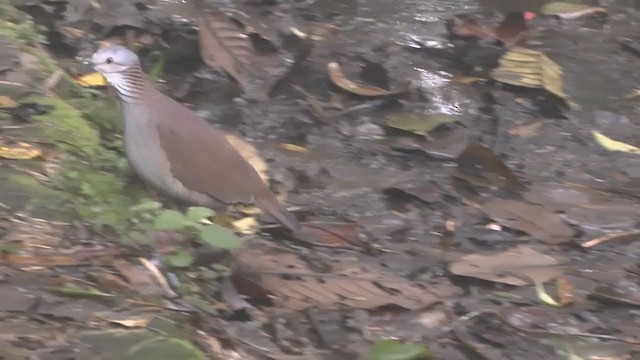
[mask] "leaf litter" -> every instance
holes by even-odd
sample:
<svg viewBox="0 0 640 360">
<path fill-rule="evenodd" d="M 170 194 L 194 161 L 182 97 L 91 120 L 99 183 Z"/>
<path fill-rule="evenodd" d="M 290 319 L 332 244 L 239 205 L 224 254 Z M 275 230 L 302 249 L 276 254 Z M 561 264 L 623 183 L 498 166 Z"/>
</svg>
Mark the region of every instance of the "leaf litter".
<svg viewBox="0 0 640 360">
<path fill-rule="evenodd" d="M 236 254 L 236 268 L 234 272 L 234 281 L 242 293 L 243 287 L 259 288 L 263 298 L 269 297 L 276 303 L 292 310 L 303 310 L 311 307 L 330 308 L 347 308 L 373 309 L 388 305 L 394 305 L 407 309 L 418 309 L 442 300 L 443 296 L 452 295 L 458 291 L 444 281 L 439 288 L 431 289 L 427 286 L 415 284 L 372 265 L 351 261 L 339 262 L 329 274 L 313 271 L 308 264 L 293 253 L 275 253 L 244 249 Z"/>
<path fill-rule="evenodd" d="M 433 141 L 423 141 L 420 137 L 411 136 L 411 141 L 401 144 L 396 142 L 397 148 L 418 150 L 429 155 L 442 153 L 443 157 L 430 156 L 429 162 L 423 162 L 414 156 L 407 156 L 407 151 L 400 156 L 386 156 L 387 154 L 379 154 L 379 148 L 365 144 L 354 137 L 343 142 L 337 141 L 329 146 L 341 149 L 346 145 L 350 156 L 354 152 L 358 160 L 366 159 L 367 165 L 375 169 L 375 176 L 372 176 L 371 188 L 378 184 L 373 178 L 387 174 L 385 171 L 388 168 L 393 168 L 394 172 L 414 171 L 418 168 L 426 170 L 419 173 L 420 177 L 411 178 L 412 180 L 395 182 L 390 175 L 390 180 L 376 187 L 375 197 L 381 197 L 379 189 L 389 189 L 389 186 L 394 186 L 394 190 L 429 203 L 429 206 L 416 207 L 412 214 L 393 217 L 393 220 L 402 225 L 397 227 L 401 229 L 394 230 L 382 235 L 380 232 L 372 231 L 373 226 L 369 225 L 362 226 L 359 222 L 342 225 L 329 224 L 326 228 L 328 229 L 326 242 L 340 245 L 335 247 L 340 249 L 314 249 L 310 243 L 299 247 L 299 244 L 294 245 L 280 241 L 277 235 L 274 236 L 273 247 L 295 247 L 298 257 L 306 267 L 302 267 L 302 264 L 285 259 L 283 261 L 301 267 L 303 275 L 283 272 L 282 269 L 266 271 L 261 275 L 276 276 L 277 273 L 281 281 L 284 276 L 288 282 L 299 282 L 309 278 L 322 278 L 324 282 L 337 274 L 337 279 L 346 281 L 344 274 L 352 274 L 352 278 L 348 281 L 357 283 L 363 277 L 379 289 L 382 287 L 375 281 L 368 280 L 373 272 L 377 277 L 382 277 L 383 291 L 387 293 L 396 288 L 392 286 L 395 283 L 420 285 L 419 288 L 432 281 L 437 283 L 442 276 L 438 265 L 442 263 L 442 259 L 435 259 L 436 264 L 432 263 L 433 259 L 423 259 L 415 254 L 421 254 L 421 251 L 439 246 L 436 243 L 442 229 L 437 226 L 432 226 L 432 219 L 446 219 L 460 229 L 469 228 L 472 232 L 483 226 L 478 224 L 486 219 L 479 220 L 481 214 L 472 206 L 465 207 L 454 201 L 448 201 L 447 197 L 441 197 L 444 194 L 428 185 L 448 185 L 441 175 L 447 175 L 446 168 L 452 165 L 450 162 L 436 163 L 437 166 L 441 165 L 445 170 L 439 171 L 439 168 L 432 168 L 434 158 L 442 160 L 461 160 L 457 170 L 459 176 L 479 188 L 509 187 L 511 176 L 518 178 L 521 171 L 524 175 L 531 171 L 530 163 L 541 164 L 540 162 L 532 162 L 529 158 L 526 161 L 518 157 L 519 154 L 503 151 L 500 152 L 496 149 L 501 148 L 496 140 L 494 145 L 481 150 L 490 154 L 485 158 L 478 156 L 470 161 L 464 162 L 469 159 L 458 159 L 463 149 L 468 143 L 467 133 L 476 141 L 479 137 L 484 144 L 491 143 L 490 139 L 494 134 L 489 134 L 483 127 L 487 122 L 474 122 L 473 126 L 465 126 L 460 133 L 457 129 L 450 131 L 449 126 L 446 129 L 441 128 L 438 131 L 425 132 L 434 137 Z M 308 351 L 315 348 L 314 345 L 309 345 L 309 340 L 313 342 L 313 336 L 309 338 L 303 334 L 312 333 L 315 334 L 314 329 L 317 325 L 306 327 L 310 311 L 304 313 L 289 312 L 286 316 L 279 316 L 287 307 L 278 307 L 278 305 L 286 302 L 274 302 L 266 306 L 246 307 L 231 312 L 229 309 L 210 305 L 215 302 L 214 298 L 217 294 L 217 283 L 212 277 L 206 277 L 212 274 L 203 270 L 204 268 L 210 269 L 220 265 L 220 262 L 226 262 L 227 258 L 208 256 L 202 258 L 200 253 L 195 253 L 193 259 L 186 262 L 178 255 L 176 265 L 190 263 L 193 260 L 193 267 L 189 266 L 188 272 L 180 269 L 169 269 L 162 275 L 171 285 L 185 285 L 179 289 L 184 298 L 191 302 L 193 296 L 208 311 L 221 311 L 214 314 L 198 314 L 200 318 L 193 322 L 198 323 L 198 333 L 206 344 L 208 344 L 215 354 L 224 354 L 224 358 L 234 355 L 241 358 L 256 358 L 260 356 L 269 356 L 286 359 L 319 358 L 320 356 L 333 356 L 314 353 Z M 330 313 L 324 317 L 318 316 L 318 321 L 330 322 L 334 329 L 334 334 L 339 334 L 343 339 L 348 339 L 347 344 L 338 347 L 331 346 L 332 344 L 322 344 L 323 352 L 341 352 L 346 358 L 358 358 L 371 348 L 371 343 L 376 344 L 378 335 L 400 339 L 396 345 L 408 345 L 407 349 L 411 347 L 412 339 L 414 344 L 425 344 L 432 347 L 436 358 L 468 358 L 455 352 L 442 351 L 443 344 L 448 346 L 450 341 L 457 341 L 448 337 L 451 333 L 445 330 L 440 335 L 446 334 L 443 341 L 427 341 L 433 338 L 424 328 L 417 328 L 413 335 L 401 331 L 401 328 L 393 325 L 393 320 L 399 320 L 398 311 L 404 311 L 401 314 L 412 320 L 411 324 L 428 323 L 430 321 L 423 312 L 402 310 L 389 310 L 386 305 L 377 308 L 367 308 L 364 312 L 343 305 L 321 305 L 326 307 L 339 307 L 340 310 L 324 310 Z M 568 191 L 557 197 L 555 204 L 551 205 L 549 198 L 557 194 L 552 191 L 545 193 L 542 201 L 540 196 L 538 197 L 539 202 L 527 198 L 524 200 L 538 204 L 551 213 L 558 215 L 559 212 L 566 212 L 560 216 L 569 223 L 588 231 L 586 236 L 601 238 L 600 233 L 612 230 L 611 228 L 592 228 L 583 225 L 595 224 L 588 218 L 600 211 L 604 219 L 609 214 L 620 214 L 619 209 L 623 209 L 626 225 L 636 226 L 626 220 L 627 216 L 634 208 L 624 201 L 611 201 L 612 199 L 594 198 L 591 190 L 580 191 L 577 195 L 574 191 L 570 195 Z M 537 357 L 540 353 L 547 353 L 549 350 L 543 345 L 535 343 L 538 336 L 531 333 L 520 333 L 513 335 L 513 329 L 497 329 L 491 319 L 483 318 L 478 327 L 479 332 L 476 340 L 481 339 L 481 342 L 468 341 L 467 337 L 463 340 L 458 339 L 457 342 L 486 357 L 520 358 L 525 351 L 530 357 Z M 270 140 L 274 140 L 278 144 L 294 143 L 312 150 L 306 154 L 313 162 L 318 148 L 328 144 L 317 140 L 321 137 L 323 140 L 332 140 L 331 127 L 333 118 L 321 125 L 321 129 L 316 128 L 317 122 L 310 126 L 306 125 L 313 123 L 305 117 L 305 114 L 295 114 L 296 116 L 286 116 L 280 120 L 279 106 L 282 104 L 277 101 L 282 99 L 271 99 L 269 110 L 261 113 L 267 119 L 263 122 L 274 123 L 274 128 L 277 126 L 278 131 L 269 134 Z M 322 200 L 315 199 L 311 210 L 304 209 L 303 216 L 309 216 L 313 224 L 314 215 L 317 215 L 317 210 L 322 207 L 325 212 L 322 214 L 331 217 L 338 214 L 341 216 L 348 212 L 349 217 L 357 219 L 362 214 L 358 208 L 359 204 L 372 213 L 379 212 L 368 197 L 370 192 L 358 189 L 353 192 L 362 191 L 357 197 L 350 198 L 349 192 L 344 189 L 334 188 L 332 181 L 317 181 L 329 197 L 329 194 L 348 199 L 348 211 L 339 205 L 327 206 Z M 577 253 L 566 247 L 550 246 L 546 250 L 535 249 L 541 253 L 547 250 L 555 250 L 550 254 L 557 254 L 560 251 L 570 252 L 583 263 L 585 270 L 591 270 L 591 262 L 608 261 L 609 263 L 618 264 L 611 255 L 614 252 L 634 253 L 632 239 L 621 235 L 615 239 L 620 241 L 610 241 L 606 249 L 597 249 L 597 254 L 590 250 Z M 157 333 L 148 338 L 136 338 L 132 345 L 109 341 L 116 334 L 100 334 L 105 336 L 95 336 L 95 340 L 98 346 L 105 346 L 104 353 L 100 354 L 102 357 L 112 355 L 111 352 L 117 349 L 130 350 L 138 355 L 152 354 L 155 346 L 172 337 L 172 335 L 165 336 L 164 329 L 161 330 L 163 335 L 158 339 Z M 341 123 L 359 121 L 368 122 L 371 115 L 374 121 L 380 120 L 379 125 L 384 125 L 386 106 L 392 102 L 394 105 L 406 106 L 408 102 L 422 102 L 424 99 L 425 111 L 436 111 L 430 100 L 437 100 L 436 96 L 431 96 L 429 91 L 424 98 L 417 91 L 409 95 L 417 98 L 397 100 L 397 99 L 376 99 L 384 101 L 385 107 L 376 108 L 376 113 L 371 112 L 361 117 L 360 113 L 347 112 L 340 119 L 335 119 Z M 487 238 L 478 242 L 476 239 L 459 241 L 457 238 L 446 248 L 455 258 L 459 256 L 456 251 L 475 252 L 477 254 L 496 254 L 511 243 L 493 241 Z M 549 147 L 559 146 L 544 141 L 549 129 L 556 125 L 553 122 L 546 122 L 544 127 L 537 127 L 532 130 L 528 128 L 520 129 L 522 132 L 512 133 L 512 135 L 523 137 L 539 131 L 540 136 L 529 136 L 527 145 L 533 145 L 532 152 L 526 153 L 532 157 L 546 156 L 544 151 L 549 150 L 545 145 Z M 74 271 L 73 267 L 64 267 L 64 263 L 48 263 L 46 259 L 39 259 L 37 254 L 26 252 L 31 255 L 22 255 L 22 256 L 31 256 L 26 263 L 15 266 L 17 264 L 9 262 L 8 266 L 0 268 L 0 277 L 2 280 L 11 279 L 11 274 L 7 275 L 6 268 L 19 268 L 20 271 L 42 271 L 46 269 L 48 264 L 58 265 L 56 271 Z M 45 320 L 56 325 L 56 317 L 69 318 L 84 322 L 82 324 L 95 325 L 95 317 L 93 319 L 87 315 L 92 313 L 78 314 L 70 311 L 72 307 L 82 307 L 91 304 L 74 302 L 77 299 L 64 299 L 69 302 L 68 308 L 60 307 L 44 315 L 48 317 Z M 571 154 L 563 154 L 561 151 L 555 155 L 551 166 L 568 165 L 562 162 L 568 156 L 575 157 L 576 162 L 570 164 L 576 167 L 571 169 L 571 175 L 583 176 L 588 174 L 579 170 L 582 165 L 580 161 L 585 159 L 578 150 L 574 153 L 573 145 L 576 145 L 568 139 L 561 144 L 561 149 L 571 150 Z M 634 325 L 631 319 L 625 325 L 620 322 L 619 325 L 610 321 L 598 321 L 598 329 L 593 328 L 593 320 L 582 321 L 583 317 L 576 317 L 578 320 L 573 319 L 575 326 L 588 327 L 594 336 L 595 333 L 624 331 L 627 325 L 630 328 Z M 597 317 L 601 314 L 610 314 L 605 306 L 593 307 L 592 300 L 583 298 L 581 294 L 584 291 L 580 282 L 571 284 L 576 286 L 578 291 L 574 300 L 576 309 L 586 308 L 591 318 Z M 441 304 L 448 315 L 452 309 L 456 311 L 449 315 L 464 322 L 467 317 L 464 314 L 473 309 L 466 308 L 467 300 L 475 300 L 466 296 L 464 298 L 454 298 L 445 304 Z M 81 241 L 75 238 L 67 242 L 67 234 L 60 236 L 66 240 L 62 242 L 43 243 L 39 245 L 48 247 L 52 250 L 46 257 L 57 252 L 66 245 L 83 246 L 94 241 L 99 234 L 86 234 Z M 237 331 L 234 337 L 218 329 L 229 329 L 239 324 L 251 329 L 254 334 L 261 333 L 264 338 L 270 341 L 270 349 L 286 349 L 287 354 L 263 350 L 265 347 L 262 342 L 255 341 L 255 337 L 248 335 L 248 332 Z M 398 272 L 393 264 L 390 271 L 389 264 L 383 261 L 388 257 L 389 253 L 405 259 L 421 262 L 421 267 L 406 272 Z M 259 121 L 253 122 L 254 117 L 251 116 L 251 123 L 242 123 L 243 120 L 248 120 L 249 116 L 238 117 L 242 135 L 261 141 L 258 135 L 263 129 Z M 102 282 L 92 280 L 98 284 L 97 288 L 108 293 L 127 292 L 125 287 L 112 286 L 107 284 L 116 284 L 113 277 L 122 279 L 117 272 L 109 275 L 101 274 Z M 76 262 L 68 264 L 83 265 L 81 271 L 87 269 L 87 266 L 95 265 L 95 262 L 100 261 L 100 264 L 110 265 L 110 261 L 105 262 L 103 258 L 114 255 L 105 255 L 97 261 L 98 257 L 77 257 L 77 254 L 72 252 L 64 253 L 63 258 L 72 259 Z M 519 315 L 527 310 L 536 309 L 542 316 L 551 314 L 544 306 L 535 306 L 535 303 L 524 301 L 528 305 L 526 308 L 518 302 L 523 300 L 506 301 L 515 315 Z M 117 320 L 113 322 L 114 326 L 143 325 L 148 318 L 146 315 L 134 316 L 123 310 L 123 322 L 118 324 Z M 326 79 L 324 64 L 336 58 L 335 55 L 324 56 L 318 53 L 313 56 L 317 56 L 314 60 L 318 60 L 313 65 L 318 65 L 316 71 L 322 80 Z M 293 204 L 309 204 L 306 197 L 317 195 L 319 192 L 300 192 L 294 185 L 290 187 L 294 191 L 289 193 L 293 197 Z M 170 340 L 169 343 L 182 348 L 188 348 L 187 355 L 180 354 L 181 358 L 189 357 L 202 358 L 188 341 L 182 341 L 183 336 L 180 336 L 180 341 Z M 633 163 L 617 162 L 622 159 L 625 161 L 633 156 L 609 156 L 615 164 L 612 162 L 611 166 L 629 171 L 633 178 Z M 620 173 L 588 173 L 599 181 L 610 178 L 618 183 Z M 493 230 L 513 239 L 513 241 L 530 241 L 531 239 L 506 230 Z M 376 324 L 367 321 L 367 317 L 385 318 L 391 320 L 379 326 L 386 327 L 381 331 L 375 328 Z M 575 309 L 553 309 L 558 318 L 574 314 Z M 313 262 L 319 254 L 332 258 L 339 258 L 338 265 L 325 261 Z M 381 224 L 389 217 L 387 214 L 371 214 L 371 218 L 377 218 L 380 223 L 375 226 L 388 227 L 386 224 Z M 140 276 L 154 278 L 153 281 L 158 282 L 158 272 L 163 269 L 155 268 L 155 274 L 149 274 L 149 267 Z M 414 356 L 402 350 L 400 346 L 395 347 L 389 356 L 398 356 L 404 354 L 405 356 Z M 276 183 L 287 180 L 281 173 L 287 170 L 276 170 L 273 175 Z M 594 159 L 589 159 L 588 169 L 600 169 L 594 166 L 603 158 L 593 155 Z M 295 167 L 297 171 L 308 165 L 294 162 L 284 164 L 283 168 Z M 331 163 L 326 165 L 334 178 L 342 177 L 345 174 L 337 172 L 335 173 Z M 133 333 L 121 330 L 117 335 L 123 339 L 130 339 Z M 520 273 L 518 272 L 512 277 L 527 280 L 531 274 L 528 272 Z M 219 326 L 203 327 L 199 320 L 217 322 Z M 251 31 L 241 26 L 238 27 L 245 36 L 257 33 L 255 29 Z M 380 264 L 373 266 L 360 264 L 367 262 L 362 259 L 373 259 Z M 461 134 L 464 133 L 464 137 L 440 137 L 442 133 Z M 608 276 L 617 276 L 625 271 L 623 270 L 617 272 L 610 268 L 605 268 L 610 274 Z M 277 45 L 271 32 L 266 32 L 270 36 L 262 38 L 273 42 L 274 46 Z M 317 304 L 321 302 L 305 298 L 299 302 Z M 482 110 L 495 110 L 502 105 L 493 104 Z M 348 258 L 355 251 L 366 254 L 365 256 Z M 146 305 L 139 301 L 137 304 L 154 308 L 155 312 L 163 306 Z M 563 304 L 562 296 L 556 294 L 553 295 L 558 304 Z M 520 117 L 526 117 L 531 120 L 528 113 L 519 113 L 516 122 L 522 119 Z M 510 169 L 512 162 L 517 164 L 518 175 Z M 263 3 L 253 5 L 259 10 L 267 9 Z M 349 247 L 347 250 L 338 247 L 357 243 L 358 247 Z M 351 47 L 339 50 L 346 52 L 360 51 Z M 276 166 L 274 168 L 279 168 L 283 163 L 277 163 L 283 158 L 276 156 Z M 2 249 L 11 249 L 13 244 L 1 244 Z M 521 139 L 510 138 L 515 141 L 511 144 L 517 151 L 517 141 Z M 464 125 L 469 125 L 469 118 L 463 118 L 461 121 Z M 444 151 L 447 146 L 456 146 L 456 150 Z M 414 292 L 403 289 L 402 292 L 407 292 L 413 300 Z M 253 348 L 253 353 L 249 355 L 244 350 L 249 347 Z M 137 4 L 142 14 L 145 10 L 143 4 Z M 69 323 L 65 326 L 73 332 L 74 325 Z M 624 225 L 623 222 L 609 224 L 614 227 Z M 555 323 L 556 318 L 546 321 L 547 325 Z M 275 9 L 274 5 L 268 5 L 268 13 Z M 357 29 L 349 31 L 349 36 L 357 34 Z M 554 46 L 550 44 L 543 44 L 554 52 Z M 390 299 L 392 305 L 401 293 Z M 251 114 L 252 107 L 247 106 L 244 110 Z M 478 89 L 484 89 L 484 84 L 475 84 Z M 373 292 L 371 290 L 363 291 L 367 297 Z M 71 286 L 66 289 L 70 295 L 74 290 Z M 383 90 L 389 90 L 385 86 L 375 83 Z M 25 304 L 34 304 L 29 299 L 24 299 Z M 110 298 L 110 306 L 112 301 L 118 305 L 117 299 Z M 351 104 L 343 104 L 345 108 L 352 109 Z M 518 296 L 519 293 L 510 292 L 507 295 Z M 272 161 L 273 153 L 268 154 L 269 161 Z M 253 303 L 258 297 L 250 297 L 249 299 Z M 519 187 L 523 187 L 522 180 L 518 179 Z M 357 268 L 353 273 L 347 271 L 350 268 Z M 384 275 L 392 273 L 395 277 L 390 278 Z M 611 72 L 615 72 L 618 69 L 612 65 Z M 540 356 L 539 358 L 556 358 L 552 356 Z M 563 199 L 566 199 L 569 204 L 562 205 Z M 30 340 L 37 335 L 28 334 Z M 407 127 L 421 132 L 420 128 Z M 613 183 L 607 186 L 612 188 L 617 186 Z M 356 165 L 351 164 L 351 169 L 357 169 Z M 582 202 L 582 197 L 588 198 L 588 201 Z M 133 302 L 127 302 L 123 306 L 134 304 Z M 493 347 L 487 343 L 500 344 Z M 501 344 L 503 352 L 497 351 Z M 581 53 L 572 54 L 572 56 L 581 56 Z M 378 117 L 377 112 L 383 113 L 382 117 Z M 35 241 L 30 243 L 35 246 L 39 244 Z M 347 268 L 346 270 L 341 267 L 343 262 Z M 533 290 L 524 286 L 522 290 Z M 398 140 L 402 137 L 384 140 Z M 527 184 L 530 191 L 533 184 Z M 584 239 L 584 234 L 581 237 L 576 236 L 580 240 Z M 502 273 L 509 273 L 509 269 L 502 271 Z M 291 100 L 283 96 L 283 99 L 290 102 Z M 501 300 L 491 299 L 500 304 Z M 88 285 L 81 280 L 80 285 Z M 50 294 L 45 294 L 44 302 Z M 25 342 L 25 338 L 15 342 Z M 536 116 L 533 120 L 535 123 L 539 117 Z M 602 278 L 606 278 L 607 274 L 603 273 Z M 633 234 L 632 230 L 627 231 L 628 234 Z M 17 252 L 11 252 L 9 255 L 15 255 Z M 598 310 L 591 312 L 589 310 L 596 308 Z M 191 338 L 190 335 L 185 335 L 184 338 Z M 161 26 L 166 36 L 164 25 Z M 505 159 L 509 159 L 509 167 Z M 313 276 L 305 276 L 312 272 Z M 22 282 L 30 286 L 30 282 Z M 478 289 L 482 296 L 482 288 Z M 221 117 L 224 122 L 226 115 Z M 344 232 L 338 231 L 344 227 Z M 486 248 L 492 248 L 487 253 Z M 80 287 L 86 291 L 89 288 Z M 524 345 L 515 342 L 518 341 L 524 343 Z M 167 349 L 163 347 L 160 350 L 165 351 Z M 87 358 L 92 358 L 97 355 L 89 356 Z M 430 56 L 428 61 L 434 60 Z M 38 254 L 45 254 L 46 250 Z M 189 281 L 195 279 L 203 281 Z M 284 296 L 276 292 L 279 297 Z M 482 305 L 492 307 L 486 303 Z M 496 27 L 492 30 L 497 33 Z M 334 39 L 325 39 L 332 42 Z M 56 354 L 62 357 L 61 352 Z M 527 221 L 532 220 L 527 216 Z M 495 273 L 501 273 L 498 269 Z M 233 351 L 227 347 L 233 347 Z M 500 263 L 499 257 L 496 262 Z M 470 289 L 475 292 L 476 288 Z M 243 112 L 242 115 L 249 115 Z M 190 218 L 188 213 L 185 216 Z M 99 326 L 106 326 L 102 323 Z M 287 335 L 287 332 L 294 335 Z M 262 235 L 258 234 L 254 238 Z M 459 285 L 464 286 L 464 282 Z M 117 315 L 113 319 L 118 319 Z M 361 338 L 366 338 L 365 342 Z M 119 29 L 115 28 L 116 33 Z M 508 47 L 509 44 L 503 44 Z M 314 97 L 317 93 L 314 91 Z M 6 111 L 8 113 L 14 110 Z M 30 293 L 38 294 L 32 291 Z M 318 85 L 320 88 L 323 84 Z M 171 305 L 166 306 L 168 309 Z M 307 307 L 305 309 L 312 310 Z"/>
<path fill-rule="evenodd" d="M 483 204 L 480 209 L 495 221 L 503 225 L 529 234 L 536 239 L 546 243 L 553 244 L 563 243 L 571 240 L 576 233 L 571 227 L 564 222 L 561 216 L 538 205 L 534 205 L 519 201 L 496 199 Z"/>
<path fill-rule="evenodd" d="M 473 277 L 494 282 L 517 286 L 523 286 L 529 284 L 534 280 L 542 283 L 555 278 L 562 274 L 561 260 L 539 252 L 528 246 L 521 245 L 506 251 L 490 254 L 472 254 L 464 256 L 459 260 L 449 264 L 449 271 L 456 275 Z"/>
</svg>

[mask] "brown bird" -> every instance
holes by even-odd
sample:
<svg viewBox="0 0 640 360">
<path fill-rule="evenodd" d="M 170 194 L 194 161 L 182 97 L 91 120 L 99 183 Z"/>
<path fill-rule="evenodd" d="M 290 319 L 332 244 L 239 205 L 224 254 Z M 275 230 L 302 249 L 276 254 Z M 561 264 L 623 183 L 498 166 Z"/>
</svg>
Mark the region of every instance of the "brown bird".
<svg viewBox="0 0 640 360">
<path fill-rule="evenodd" d="M 297 219 L 287 211 L 261 179 L 257 172 L 227 140 L 225 134 L 176 101 L 160 92 L 150 84 L 142 70 L 138 56 L 133 52 L 121 46 L 110 45 L 99 50 L 91 57 L 94 66 L 118 92 L 121 102 L 125 121 L 124 140 L 126 153 L 129 163 L 139 176 L 162 194 L 181 201 L 218 210 L 234 203 L 253 204 L 271 215 L 293 232 L 301 229 Z"/>
</svg>

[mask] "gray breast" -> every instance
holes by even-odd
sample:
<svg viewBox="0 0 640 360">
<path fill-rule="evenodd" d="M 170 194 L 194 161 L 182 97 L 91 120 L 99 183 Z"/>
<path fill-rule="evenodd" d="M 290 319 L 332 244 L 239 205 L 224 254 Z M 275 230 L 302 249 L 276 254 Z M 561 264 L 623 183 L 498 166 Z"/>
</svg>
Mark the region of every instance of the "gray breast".
<svg viewBox="0 0 640 360">
<path fill-rule="evenodd" d="M 152 118 L 152 112 L 143 105 L 139 104 L 130 104 L 123 102 L 123 110 L 125 119 L 124 142 L 126 154 L 130 164 L 139 177 L 164 195 L 183 201 L 204 206 L 213 207 L 217 204 L 210 196 L 192 191 L 184 187 L 182 183 L 173 176 L 169 163 L 160 142 L 160 138 L 158 134 L 156 121 Z"/>
</svg>

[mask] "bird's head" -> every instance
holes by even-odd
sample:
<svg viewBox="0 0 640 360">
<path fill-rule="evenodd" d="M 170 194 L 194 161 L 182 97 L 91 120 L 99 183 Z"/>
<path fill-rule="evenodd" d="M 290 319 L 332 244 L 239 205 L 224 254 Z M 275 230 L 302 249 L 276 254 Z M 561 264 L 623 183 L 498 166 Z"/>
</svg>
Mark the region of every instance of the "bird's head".
<svg viewBox="0 0 640 360">
<path fill-rule="evenodd" d="M 111 85 L 117 89 L 123 100 L 131 100 L 142 93 L 146 84 L 146 80 L 140 66 L 140 61 L 137 55 L 132 51 L 124 47 L 116 45 L 109 45 L 100 49 L 93 55 L 91 60 L 95 69 L 103 75 Z"/>
<path fill-rule="evenodd" d="M 124 47 L 116 45 L 109 45 L 98 50 L 92 57 L 92 62 L 95 69 L 103 74 L 123 72 L 131 68 L 140 66 L 140 61 L 137 55 L 133 52 Z"/>
</svg>

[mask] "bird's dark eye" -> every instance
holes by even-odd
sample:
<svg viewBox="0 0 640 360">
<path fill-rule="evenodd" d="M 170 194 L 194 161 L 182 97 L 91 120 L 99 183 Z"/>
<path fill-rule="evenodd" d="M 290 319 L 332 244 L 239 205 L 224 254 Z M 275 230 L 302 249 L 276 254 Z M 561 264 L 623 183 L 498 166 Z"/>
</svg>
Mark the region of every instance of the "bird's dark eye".
<svg viewBox="0 0 640 360">
<path fill-rule="evenodd" d="M 114 61 L 112 57 L 110 57 L 106 59 L 106 63 L 109 64 L 113 63 L 113 61 Z"/>
</svg>

